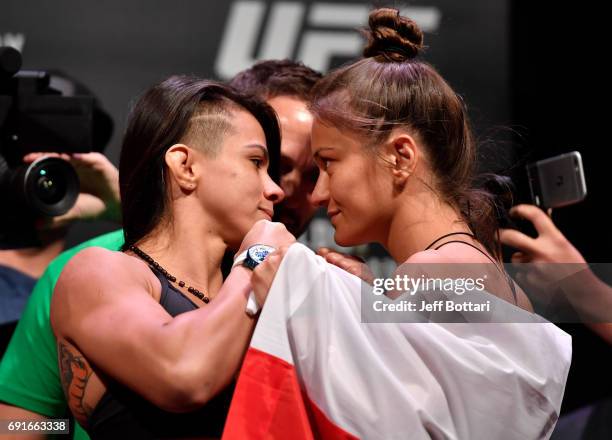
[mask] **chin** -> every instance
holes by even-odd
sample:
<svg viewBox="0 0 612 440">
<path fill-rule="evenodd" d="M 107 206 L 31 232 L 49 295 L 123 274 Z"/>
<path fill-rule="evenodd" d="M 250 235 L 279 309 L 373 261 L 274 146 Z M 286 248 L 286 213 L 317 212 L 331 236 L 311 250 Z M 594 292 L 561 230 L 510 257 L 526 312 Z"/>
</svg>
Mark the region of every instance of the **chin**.
<svg viewBox="0 0 612 440">
<path fill-rule="evenodd" d="M 376 240 L 371 232 L 374 228 L 374 224 L 362 222 L 352 222 L 336 221 L 334 227 L 335 230 L 334 239 L 337 244 L 344 247 L 357 246 L 369 243 Z"/>
<path fill-rule="evenodd" d="M 253 226 L 258 219 L 251 222 L 245 222 L 242 224 L 235 225 L 235 228 L 229 229 L 226 230 L 225 241 L 229 249 L 231 249 L 235 251 L 239 249 L 242 242 L 244 238 Z"/>
<path fill-rule="evenodd" d="M 358 237 L 353 234 L 348 233 L 348 231 L 342 231 L 336 228 L 334 236 L 334 241 L 339 245 L 345 247 L 356 246 L 364 243 L 364 241 Z"/>
</svg>

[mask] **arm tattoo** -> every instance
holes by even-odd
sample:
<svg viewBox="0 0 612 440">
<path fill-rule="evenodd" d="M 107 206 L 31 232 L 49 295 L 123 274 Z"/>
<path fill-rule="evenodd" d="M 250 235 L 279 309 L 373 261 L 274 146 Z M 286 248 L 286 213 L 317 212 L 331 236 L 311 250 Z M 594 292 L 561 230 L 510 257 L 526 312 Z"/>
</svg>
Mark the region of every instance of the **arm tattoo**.
<svg viewBox="0 0 612 440">
<path fill-rule="evenodd" d="M 72 346 L 62 341 L 58 341 L 58 353 L 61 381 L 68 404 L 75 417 L 82 423 L 86 423 L 93 410 L 93 408 L 84 401 L 87 386 L 93 372 L 87 360 Z"/>
</svg>

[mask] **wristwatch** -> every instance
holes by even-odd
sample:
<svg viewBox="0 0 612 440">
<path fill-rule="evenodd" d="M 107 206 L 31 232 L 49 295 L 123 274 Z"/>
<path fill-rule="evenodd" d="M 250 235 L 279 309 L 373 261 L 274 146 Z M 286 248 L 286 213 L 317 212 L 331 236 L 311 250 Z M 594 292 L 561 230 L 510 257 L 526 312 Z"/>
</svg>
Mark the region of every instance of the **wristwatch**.
<svg viewBox="0 0 612 440">
<path fill-rule="evenodd" d="M 253 270 L 261 263 L 265 260 L 268 255 L 276 250 L 274 247 L 262 244 L 257 244 L 250 247 L 244 252 L 237 257 L 234 262 L 233 267 L 241 264 L 249 269 Z"/>
</svg>

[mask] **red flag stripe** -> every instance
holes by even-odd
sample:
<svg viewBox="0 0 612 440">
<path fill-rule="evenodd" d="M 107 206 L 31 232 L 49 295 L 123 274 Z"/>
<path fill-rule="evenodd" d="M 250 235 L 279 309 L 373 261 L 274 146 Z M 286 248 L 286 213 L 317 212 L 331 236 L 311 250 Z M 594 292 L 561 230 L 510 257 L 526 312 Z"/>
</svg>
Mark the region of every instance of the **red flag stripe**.
<svg viewBox="0 0 612 440">
<path fill-rule="evenodd" d="M 338 439 L 355 440 L 355 437 L 334 424 L 321 410 L 300 388 L 294 366 L 281 359 L 251 347 L 247 353 L 240 374 L 226 423 L 223 438 L 227 440 L 289 438 L 297 440 L 324 439 Z"/>
</svg>

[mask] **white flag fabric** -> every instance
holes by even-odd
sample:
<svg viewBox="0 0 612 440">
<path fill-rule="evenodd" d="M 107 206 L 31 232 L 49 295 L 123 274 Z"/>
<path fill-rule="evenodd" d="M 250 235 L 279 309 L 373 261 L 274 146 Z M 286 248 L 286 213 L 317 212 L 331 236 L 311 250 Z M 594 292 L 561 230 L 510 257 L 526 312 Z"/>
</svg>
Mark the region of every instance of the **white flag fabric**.
<svg viewBox="0 0 612 440">
<path fill-rule="evenodd" d="M 400 439 L 548 439 L 558 417 L 571 359 L 571 337 L 551 323 L 362 323 L 360 307 L 362 280 L 328 263 L 301 244 L 294 244 L 285 255 L 263 308 L 240 374 L 224 432 L 224 439 L 290 438 L 295 439 L 325 438 Z"/>
</svg>

